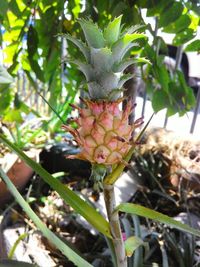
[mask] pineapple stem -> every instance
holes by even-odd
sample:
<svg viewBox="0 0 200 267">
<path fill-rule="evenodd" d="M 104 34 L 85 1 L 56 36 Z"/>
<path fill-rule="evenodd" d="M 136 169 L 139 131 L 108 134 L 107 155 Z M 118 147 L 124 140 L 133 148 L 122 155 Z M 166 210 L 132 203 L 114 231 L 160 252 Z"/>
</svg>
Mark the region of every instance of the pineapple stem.
<svg viewBox="0 0 200 267">
<path fill-rule="evenodd" d="M 127 267 L 127 258 L 125 252 L 125 248 L 122 236 L 122 232 L 121 231 L 119 217 L 118 213 L 113 213 L 114 210 L 116 206 L 115 196 L 114 189 L 114 185 L 103 184 L 104 198 L 105 203 L 107 212 L 108 219 L 110 224 L 111 232 L 113 238 L 113 242 L 115 253 L 117 263 L 117 267 Z"/>
</svg>

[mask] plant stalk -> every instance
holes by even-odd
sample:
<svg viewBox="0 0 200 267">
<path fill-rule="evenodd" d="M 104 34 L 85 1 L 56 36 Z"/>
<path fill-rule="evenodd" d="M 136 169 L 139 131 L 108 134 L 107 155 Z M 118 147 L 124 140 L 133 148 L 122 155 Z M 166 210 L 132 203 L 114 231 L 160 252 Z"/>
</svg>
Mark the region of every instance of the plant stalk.
<svg viewBox="0 0 200 267">
<path fill-rule="evenodd" d="M 103 184 L 104 195 L 104 199 L 106 207 L 108 219 L 110 224 L 111 232 L 113 239 L 113 243 L 116 256 L 117 263 L 117 267 L 127 267 L 127 258 L 126 256 L 124 243 L 120 226 L 119 216 L 117 212 L 113 213 L 114 210 L 116 206 L 115 195 L 114 189 L 114 185 Z"/>
</svg>

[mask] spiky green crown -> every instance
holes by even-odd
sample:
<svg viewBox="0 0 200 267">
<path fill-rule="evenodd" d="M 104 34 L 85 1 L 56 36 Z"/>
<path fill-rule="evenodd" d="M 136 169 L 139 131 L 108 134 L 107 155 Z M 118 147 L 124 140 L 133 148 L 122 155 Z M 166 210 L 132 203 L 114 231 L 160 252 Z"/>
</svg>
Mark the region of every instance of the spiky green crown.
<svg viewBox="0 0 200 267">
<path fill-rule="evenodd" d="M 79 21 L 85 37 L 86 43 L 69 35 L 65 35 L 66 38 L 74 43 L 80 50 L 84 56 L 85 61 L 75 59 L 71 61 L 77 65 L 81 72 L 85 75 L 88 87 L 88 95 L 91 100 L 98 100 L 113 101 L 120 98 L 123 84 L 133 76 L 128 74 L 123 74 L 124 70 L 130 65 L 137 62 L 146 62 L 146 60 L 141 58 L 140 59 L 126 58 L 125 56 L 128 50 L 137 45 L 136 40 L 147 37 L 143 34 L 135 32 L 142 26 L 136 26 L 122 31 L 121 20 L 122 16 L 119 16 L 109 23 L 107 27 L 103 30 L 102 30 L 90 20 L 81 19 Z"/>
</svg>

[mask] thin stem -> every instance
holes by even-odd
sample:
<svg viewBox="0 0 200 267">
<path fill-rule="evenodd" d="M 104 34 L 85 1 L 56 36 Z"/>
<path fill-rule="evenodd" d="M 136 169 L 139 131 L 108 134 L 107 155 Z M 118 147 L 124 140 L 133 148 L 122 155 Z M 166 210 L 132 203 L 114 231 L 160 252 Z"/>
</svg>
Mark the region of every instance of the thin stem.
<svg viewBox="0 0 200 267">
<path fill-rule="evenodd" d="M 114 210 L 116 206 L 115 195 L 114 190 L 114 186 L 105 184 L 103 185 L 104 193 L 104 199 L 106 207 L 108 219 L 110 224 L 111 232 L 113 238 L 113 242 L 117 263 L 117 267 L 127 267 L 127 259 L 125 251 L 125 248 L 122 236 L 120 225 L 119 217 L 118 213 L 113 213 Z"/>
</svg>

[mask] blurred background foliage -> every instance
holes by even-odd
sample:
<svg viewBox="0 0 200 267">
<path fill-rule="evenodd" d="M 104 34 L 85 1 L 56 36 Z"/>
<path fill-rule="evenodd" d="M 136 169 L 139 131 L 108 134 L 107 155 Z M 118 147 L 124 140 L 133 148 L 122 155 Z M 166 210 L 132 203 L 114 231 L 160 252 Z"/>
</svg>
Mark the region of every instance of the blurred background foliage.
<svg viewBox="0 0 200 267">
<path fill-rule="evenodd" d="M 200 51 L 200 40 L 195 39 L 197 30 L 200 25 L 200 6 L 198 0 L 182 0 L 178 1 L 172 0 L 100 0 L 81 0 L 60 1 L 48 0 L 0 0 L 0 21 L 1 25 L 0 40 L 3 62 L 11 76 L 16 77 L 16 83 L 0 87 L 0 106 L 1 122 L 6 123 L 20 123 L 24 121 L 24 116 L 30 113 L 39 118 L 44 115 L 41 106 L 29 105 L 19 92 L 19 88 L 24 86 L 25 78 L 27 90 L 31 87 L 30 94 L 38 95 L 48 108 L 47 119 L 42 122 L 43 129 L 48 129 L 53 134 L 59 129 L 61 124 L 66 121 L 71 111 L 69 105 L 75 98 L 80 89 L 84 86 L 83 78 L 75 66 L 67 61 L 68 56 L 79 57 L 78 52 L 71 42 L 67 42 L 63 37 L 57 35 L 60 33 L 68 33 L 80 37 L 80 27 L 76 19 L 83 17 L 89 17 L 101 26 L 105 25 L 113 18 L 123 14 L 122 23 L 127 27 L 142 24 L 149 38 L 147 42 L 139 44 L 136 52 L 150 60 L 152 64 L 139 66 L 134 77 L 143 81 L 134 90 L 145 88 L 156 112 L 167 107 L 167 114 L 172 115 L 178 112 L 181 116 L 195 105 L 195 97 L 187 82 L 187 77 L 181 67 L 182 56 L 184 51 Z M 167 44 L 159 33 L 160 29 L 164 33 L 172 34 L 173 38 L 172 44 L 177 48 L 174 57 L 175 65 L 170 72 L 164 59 L 169 52 Z M 150 24 L 146 18 L 153 19 Z M 132 56 L 135 56 L 135 51 L 131 50 Z M 189 42 L 191 44 L 182 46 Z"/>
</svg>

